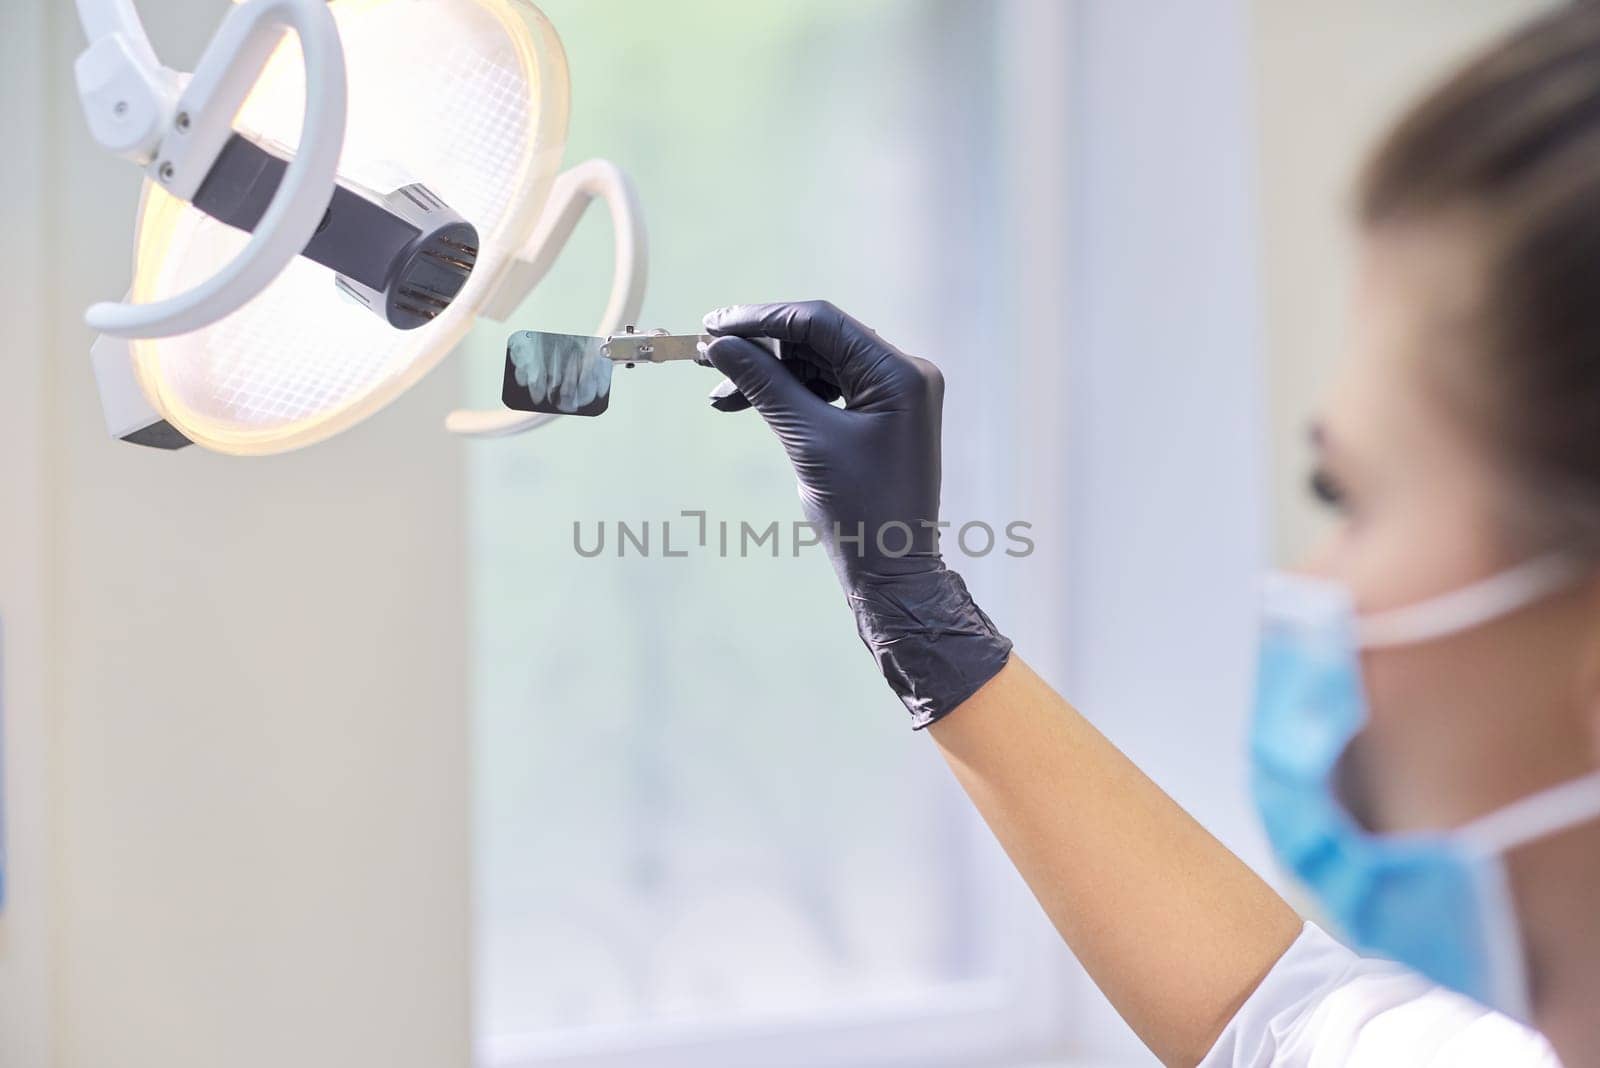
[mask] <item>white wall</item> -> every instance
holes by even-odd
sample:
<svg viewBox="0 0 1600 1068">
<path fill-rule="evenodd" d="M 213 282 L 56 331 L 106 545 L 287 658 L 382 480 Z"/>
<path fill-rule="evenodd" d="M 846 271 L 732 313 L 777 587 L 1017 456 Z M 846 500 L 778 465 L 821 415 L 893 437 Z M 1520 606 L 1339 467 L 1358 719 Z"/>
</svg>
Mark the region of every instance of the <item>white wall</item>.
<svg viewBox="0 0 1600 1068">
<path fill-rule="evenodd" d="M 311 452 L 255 462 L 149 452 L 107 441 L 99 421 L 80 310 L 92 299 L 123 292 L 138 174 L 92 149 L 67 87 L 80 36 L 69 4 L 32 0 L 6 4 L 6 121 L 38 125 L 25 174 L 8 176 L 6 221 L 13 266 L 0 409 L 6 442 L 3 549 L 11 732 L 8 761 L 16 895 L 0 944 L 0 1033 L 6 1067 L 466 1065 L 470 1052 L 467 761 L 461 454 L 437 427 L 457 393 L 455 375 L 439 374 L 364 428 Z M 176 65 L 192 63 L 224 2 L 140 4 L 161 53 Z M 11 1037 L 43 1034 L 41 1016 L 53 1026 L 54 1058 Z M 10 244 L 12 211 L 39 248 Z M 10 79 L 30 80 L 43 91 L 13 94 Z"/>
<path fill-rule="evenodd" d="M 1259 322 L 1252 103 L 1247 75 L 1248 19 L 1242 2 L 1091 1 L 1078 5 L 1077 52 L 1069 58 L 1077 124 L 1071 171 L 1072 263 L 1065 297 L 1070 321 L 1066 399 L 1069 569 L 1063 594 L 1069 607 L 1066 694 L 1152 777 L 1249 861 L 1264 857 L 1245 792 L 1244 725 L 1252 676 L 1254 589 L 1264 550 L 1260 455 Z M 1084 1021 L 1076 1051 L 1134 1064 L 1152 1060 L 1123 1025 L 1104 1009 Z"/>
<path fill-rule="evenodd" d="M 45 479 L 46 355 L 50 330 L 43 308 L 49 301 L 52 283 L 44 223 L 37 209 L 51 181 L 46 168 L 38 166 L 49 118 L 44 109 L 15 103 L 41 100 L 50 65 L 40 57 L 47 30 L 44 2 L 0 4 L 0 137 L 12 164 L 0 169 L 0 240 L 14 268 L 7 272 L 3 345 L 0 349 L 0 752 L 0 804 L 6 816 L 0 830 L 8 857 L 6 899 L 0 911 L 0 1065 L 33 1068 L 47 1064 L 50 1052 L 51 899 L 53 895 L 48 807 L 54 770 L 49 761 L 51 722 L 46 707 L 46 654 L 49 625 L 48 535 L 51 528 Z"/>
<path fill-rule="evenodd" d="M 1305 427 L 1344 341 L 1351 277 L 1351 231 L 1348 221 L 1352 183 L 1370 145 L 1418 92 L 1468 53 L 1511 24 L 1550 4 L 1541 0 L 1252 0 L 1256 94 L 1261 140 L 1260 180 L 1273 449 L 1272 478 L 1276 554 L 1285 561 L 1301 555 L 1314 541 L 1319 519 L 1304 489 L 1308 453 L 1303 443 Z"/>
</svg>

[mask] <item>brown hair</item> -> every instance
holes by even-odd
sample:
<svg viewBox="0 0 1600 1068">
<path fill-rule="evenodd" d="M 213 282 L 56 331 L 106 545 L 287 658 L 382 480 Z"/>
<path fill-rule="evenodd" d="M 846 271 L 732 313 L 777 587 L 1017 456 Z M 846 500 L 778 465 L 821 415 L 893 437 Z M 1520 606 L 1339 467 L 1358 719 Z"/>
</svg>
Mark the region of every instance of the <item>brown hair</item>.
<svg viewBox="0 0 1600 1068">
<path fill-rule="evenodd" d="M 1482 234 L 1483 306 L 1477 311 L 1482 365 L 1473 376 L 1486 400 L 1474 414 L 1538 511 L 1561 522 L 1560 534 L 1600 553 L 1600 5 L 1572 4 L 1535 18 L 1475 58 L 1417 103 L 1380 143 L 1360 182 L 1357 206 L 1363 223 L 1374 228 L 1398 222 L 1467 219 Z"/>
</svg>

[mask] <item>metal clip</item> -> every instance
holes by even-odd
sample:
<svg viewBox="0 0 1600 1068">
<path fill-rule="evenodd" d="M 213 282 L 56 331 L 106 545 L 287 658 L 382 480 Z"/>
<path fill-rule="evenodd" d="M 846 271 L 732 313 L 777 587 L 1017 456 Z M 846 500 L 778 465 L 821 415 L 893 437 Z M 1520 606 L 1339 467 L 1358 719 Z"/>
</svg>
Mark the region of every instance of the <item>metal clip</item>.
<svg viewBox="0 0 1600 1068">
<path fill-rule="evenodd" d="M 706 363 L 699 347 L 712 339 L 705 335 L 674 335 L 661 328 L 640 334 L 630 325 L 624 333 L 607 336 L 602 346 L 602 354 L 613 361 L 631 366 L 637 363 L 662 363 L 680 361 Z"/>
</svg>

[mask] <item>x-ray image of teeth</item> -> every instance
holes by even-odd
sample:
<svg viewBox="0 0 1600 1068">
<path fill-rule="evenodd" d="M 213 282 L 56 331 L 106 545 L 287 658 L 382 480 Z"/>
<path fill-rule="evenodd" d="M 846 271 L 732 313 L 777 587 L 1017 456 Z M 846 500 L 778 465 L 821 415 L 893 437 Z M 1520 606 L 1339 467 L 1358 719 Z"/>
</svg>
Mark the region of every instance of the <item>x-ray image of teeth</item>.
<svg viewBox="0 0 1600 1068">
<path fill-rule="evenodd" d="M 521 331 L 508 338 L 507 352 L 515 384 L 526 391 L 526 401 L 514 404 L 508 382 L 506 404 L 520 409 L 590 416 L 604 412 L 609 405 L 613 368 L 612 362 L 599 351 L 597 339 L 574 335 Z"/>
</svg>

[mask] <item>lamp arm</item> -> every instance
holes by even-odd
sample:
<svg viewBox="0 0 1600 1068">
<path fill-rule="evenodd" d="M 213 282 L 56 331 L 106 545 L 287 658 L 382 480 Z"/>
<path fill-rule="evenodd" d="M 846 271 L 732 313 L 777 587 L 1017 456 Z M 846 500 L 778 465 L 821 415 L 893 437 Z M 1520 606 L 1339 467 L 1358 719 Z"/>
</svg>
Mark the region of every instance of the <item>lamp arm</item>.
<svg viewBox="0 0 1600 1068">
<path fill-rule="evenodd" d="M 89 45 L 75 60 L 74 71 L 81 106 L 92 136 L 101 147 L 145 167 L 154 159 L 162 139 L 170 131 L 180 89 L 178 73 L 160 64 L 131 0 L 77 0 L 77 12 Z"/>
<path fill-rule="evenodd" d="M 102 38 L 120 35 L 153 57 L 153 52 L 141 20 L 131 0 L 77 0 L 76 5 L 80 21 L 86 37 L 91 45 Z"/>
<path fill-rule="evenodd" d="M 569 240 L 589 205 L 598 199 L 608 208 L 612 219 L 614 264 L 611 293 L 596 334 L 605 337 L 637 322 L 648 280 L 647 233 L 637 192 L 626 174 L 612 162 L 596 159 L 579 164 L 557 177 L 540 221 L 518 257 L 516 265 L 484 311 L 485 317 L 503 322 L 546 275 Z M 445 425 L 450 432 L 467 437 L 487 438 L 515 435 L 548 423 L 558 416 L 501 409 L 479 411 L 460 409 L 449 414 Z"/>
</svg>

